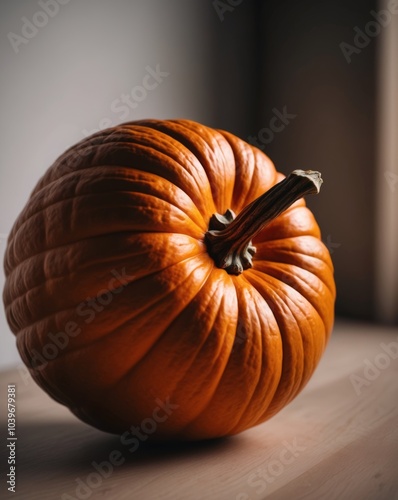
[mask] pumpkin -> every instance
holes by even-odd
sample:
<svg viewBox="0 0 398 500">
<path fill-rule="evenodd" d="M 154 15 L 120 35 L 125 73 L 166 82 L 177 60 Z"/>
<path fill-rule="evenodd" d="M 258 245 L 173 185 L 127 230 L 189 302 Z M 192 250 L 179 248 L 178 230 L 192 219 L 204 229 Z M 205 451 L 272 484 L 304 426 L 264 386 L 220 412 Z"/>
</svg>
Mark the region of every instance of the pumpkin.
<svg viewBox="0 0 398 500">
<path fill-rule="evenodd" d="M 67 150 L 42 176 L 10 232 L 4 262 L 6 278 L 3 297 L 8 323 L 16 337 L 17 347 L 34 380 L 54 399 L 66 406 L 83 421 L 103 431 L 121 434 L 137 426 L 158 439 L 197 440 L 236 434 L 269 419 L 291 401 L 305 386 L 322 356 L 333 326 L 335 291 L 332 262 L 313 214 L 306 206 L 302 196 L 320 191 L 320 173 L 295 171 L 285 178 L 263 152 L 226 131 L 216 130 L 189 120 L 140 120 L 100 131 Z"/>
</svg>

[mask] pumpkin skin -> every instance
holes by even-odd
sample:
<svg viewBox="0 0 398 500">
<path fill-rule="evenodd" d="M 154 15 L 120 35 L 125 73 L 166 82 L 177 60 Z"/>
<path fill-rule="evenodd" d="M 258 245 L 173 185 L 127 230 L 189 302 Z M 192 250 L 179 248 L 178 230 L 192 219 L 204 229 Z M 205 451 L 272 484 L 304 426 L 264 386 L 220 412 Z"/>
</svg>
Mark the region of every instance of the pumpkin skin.
<svg viewBox="0 0 398 500">
<path fill-rule="evenodd" d="M 35 381 L 55 400 L 67 406 L 81 420 L 103 431 L 120 434 L 152 417 L 160 401 L 171 405 L 172 411 L 156 427 L 151 439 L 204 439 L 236 434 L 268 419 L 290 402 L 305 386 L 322 356 L 333 326 L 335 293 L 332 262 L 314 217 L 302 198 L 261 230 L 252 241 L 257 249 L 252 266 L 237 277 L 216 266 L 203 241 L 212 215 L 231 209 L 236 213 L 284 178 L 264 153 L 231 134 L 187 120 L 144 120 L 124 124 L 99 132 L 70 148 L 51 166 L 38 183 L 10 232 L 4 263 L 6 278 L 3 296 L 7 319 L 23 360 Z"/>
</svg>

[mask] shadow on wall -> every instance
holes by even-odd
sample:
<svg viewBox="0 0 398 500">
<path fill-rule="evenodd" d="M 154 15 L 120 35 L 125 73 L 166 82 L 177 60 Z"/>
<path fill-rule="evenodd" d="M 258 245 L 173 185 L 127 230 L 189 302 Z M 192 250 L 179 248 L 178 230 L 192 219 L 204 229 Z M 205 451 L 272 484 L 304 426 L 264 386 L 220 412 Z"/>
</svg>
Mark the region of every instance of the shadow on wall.
<svg viewBox="0 0 398 500">
<path fill-rule="evenodd" d="M 394 107 L 398 89 L 387 91 L 389 79 L 398 82 L 397 61 L 398 4 L 393 0 L 380 2 L 357 0 L 348 3 L 343 1 L 276 2 L 272 2 L 246 1 L 223 13 L 224 20 L 219 23 L 217 60 L 218 64 L 219 120 L 222 128 L 229 128 L 267 153 L 279 170 L 286 174 L 295 168 L 321 170 L 325 182 L 320 196 L 308 199 L 308 205 L 314 212 L 322 230 L 323 240 L 330 250 L 334 261 L 337 290 L 336 311 L 338 315 L 367 320 L 379 320 L 398 323 L 398 223 L 397 219 L 398 159 L 396 142 L 398 105 Z M 389 76 L 384 74 L 381 61 L 388 50 L 384 41 L 394 30 L 395 38 L 389 45 L 395 46 L 395 56 L 389 56 Z M 390 111 L 388 129 L 384 128 L 386 109 Z M 381 158 L 380 149 L 390 151 L 387 160 Z M 389 96 L 383 112 L 380 96 Z"/>
</svg>

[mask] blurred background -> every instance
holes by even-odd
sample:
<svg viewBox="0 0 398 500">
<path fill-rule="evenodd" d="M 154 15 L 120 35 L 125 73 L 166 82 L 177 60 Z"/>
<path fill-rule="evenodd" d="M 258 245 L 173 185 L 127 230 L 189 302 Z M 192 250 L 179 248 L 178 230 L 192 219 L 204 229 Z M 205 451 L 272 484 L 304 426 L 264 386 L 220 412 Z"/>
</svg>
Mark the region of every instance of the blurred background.
<svg viewBox="0 0 398 500">
<path fill-rule="evenodd" d="M 297 168 L 320 170 L 325 181 L 320 196 L 307 199 L 322 229 L 323 239 L 332 253 L 338 293 L 336 311 L 338 317 L 397 325 L 398 318 L 398 1 L 334 0 L 285 1 L 229 0 L 9 0 L 1 3 L 1 119 L 0 256 L 3 260 L 7 235 L 38 179 L 65 149 L 98 129 L 141 118 L 190 118 L 212 127 L 226 129 L 261 148 L 285 175 Z M 0 321 L 1 335 L 0 368 L 20 360 L 2 308 Z M 145 89 L 142 83 L 152 81 L 151 89 Z M 5 283 L 1 269 L 0 287 Z"/>
</svg>

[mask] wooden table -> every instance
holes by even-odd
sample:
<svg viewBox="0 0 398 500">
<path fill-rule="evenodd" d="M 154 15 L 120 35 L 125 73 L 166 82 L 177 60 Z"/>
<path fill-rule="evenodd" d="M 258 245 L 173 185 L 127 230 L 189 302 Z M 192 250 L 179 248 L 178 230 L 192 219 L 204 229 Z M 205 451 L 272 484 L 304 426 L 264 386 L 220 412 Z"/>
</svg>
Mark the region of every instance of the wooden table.
<svg viewBox="0 0 398 500">
<path fill-rule="evenodd" d="M 97 431 L 78 421 L 69 411 L 52 400 L 27 377 L 21 366 L 1 374 L 1 402 L 3 411 L 8 384 L 15 383 L 17 388 L 16 494 L 8 493 L 4 471 L 1 476 L 1 497 L 21 499 L 99 499 L 138 500 L 157 499 L 180 500 L 213 499 L 217 500 L 284 499 L 398 500 L 398 351 L 387 354 L 381 345 L 398 341 L 398 331 L 364 324 L 337 323 L 323 360 L 307 387 L 290 405 L 269 421 L 235 437 L 211 442 L 174 446 L 142 445 L 133 453 L 120 443 L 119 438 Z M 7 464 L 4 458 L 6 447 L 5 435 L 2 441 L 2 472 Z M 6 428 L 6 412 L 2 411 L 2 430 Z M 102 464 L 102 476 L 96 471 L 94 464 Z M 115 465 L 103 464 L 111 459 Z"/>
</svg>

